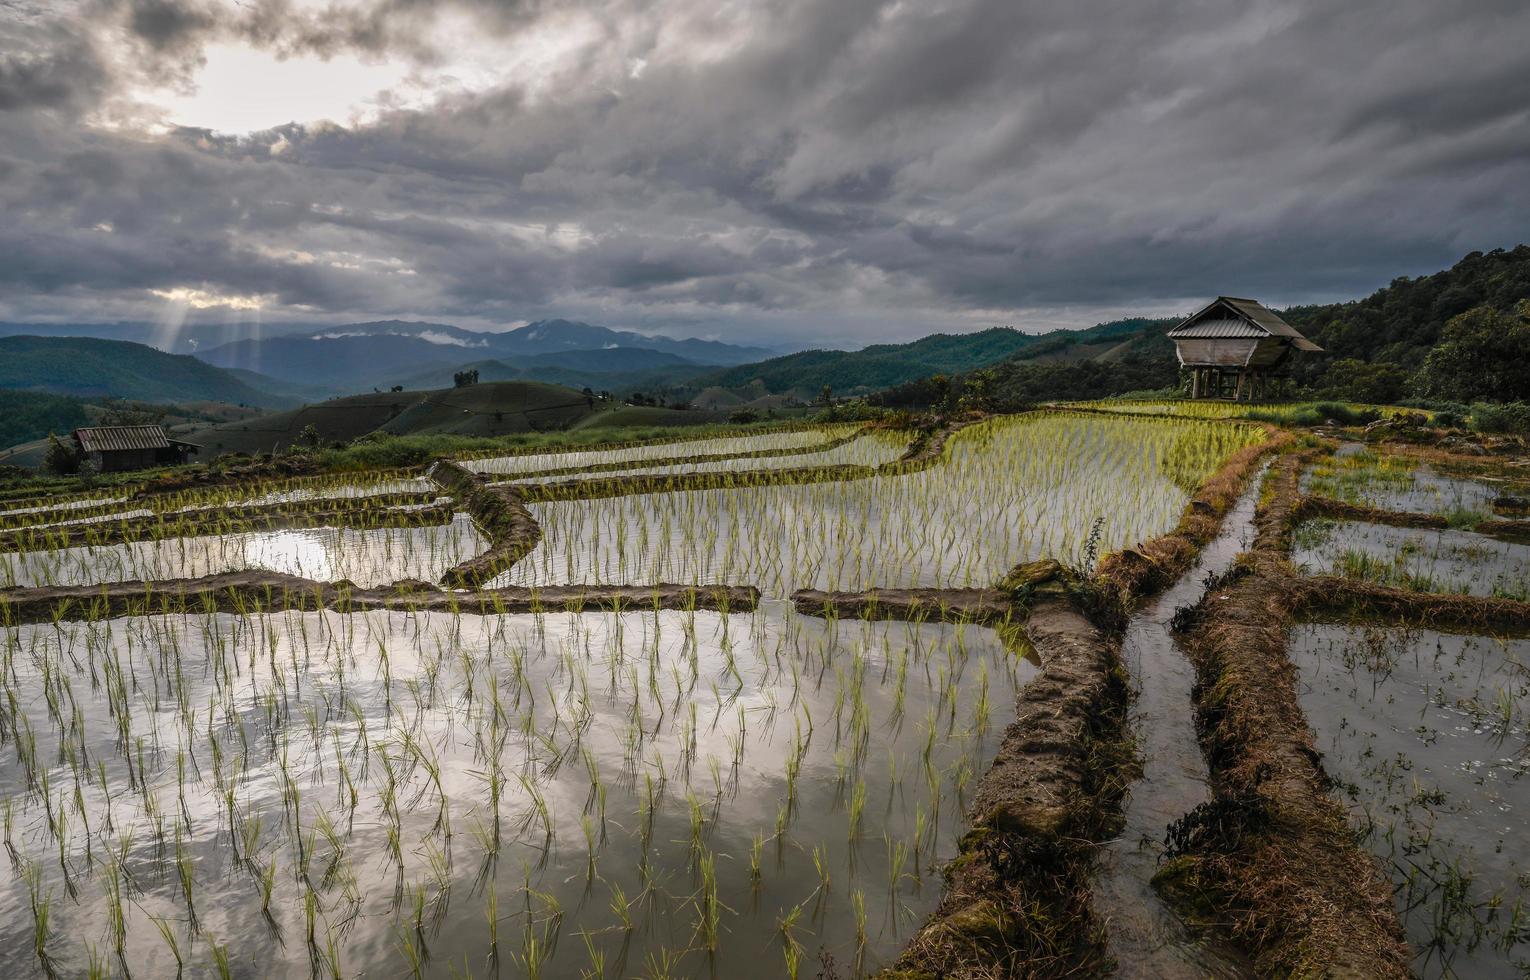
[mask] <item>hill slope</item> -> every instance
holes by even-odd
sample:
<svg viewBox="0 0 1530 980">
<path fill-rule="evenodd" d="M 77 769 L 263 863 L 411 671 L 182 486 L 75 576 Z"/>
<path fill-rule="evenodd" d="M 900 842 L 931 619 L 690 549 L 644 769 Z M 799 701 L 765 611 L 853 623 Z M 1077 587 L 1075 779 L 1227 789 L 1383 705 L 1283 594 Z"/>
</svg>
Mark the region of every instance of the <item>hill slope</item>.
<svg viewBox="0 0 1530 980">
<path fill-rule="evenodd" d="M 844 393 L 887 387 L 935 373 L 962 373 L 1001 359 L 1036 342 L 1038 338 L 1010 328 L 993 328 L 976 333 L 957 335 L 935 334 L 907 344 L 874 345 L 857 351 L 809 350 L 702 376 L 696 383 L 699 387 L 738 388 L 758 380 L 768 392 L 779 393 L 801 388 L 815 392 L 825 385 Z"/>
<path fill-rule="evenodd" d="M 1289 370 L 1294 381 L 1318 396 L 1373 402 L 1394 402 L 1418 394 L 1413 375 L 1443 336 L 1449 320 L 1477 306 L 1504 313 L 1530 297 L 1530 245 L 1469 254 L 1449 269 L 1419 278 L 1400 278 L 1364 299 L 1342 303 L 1294 307 L 1280 311 L 1281 316 L 1326 351 L 1295 358 Z M 1044 400 L 1093 398 L 1175 385 L 1180 381 L 1173 345 L 1165 335 L 1177 320 L 1139 320 L 1108 324 L 1066 336 L 1048 337 L 981 372 L 978 381 L 1001 406 Z M 1066 363 L 1046 363 L 1042 353 L 1069 345 L 1077 349 L 1110 335 L 1118 342 L 1098 353 Z M 937 396 L 938 387 L 915 382 L 879 397 L 888 404 L 922 404 Z"/>
<path fill-rule="evenodd" d="M 0 336 L 0 388 L 30 389 L 86 397 L 108 396 L 150 402 L 214 401 L 276 407 L 292 404 L 289 400 L 255 388 L 225 371 L 186 355 L 172 355 L 138 343 L 77 337 Z"/>
<path fill-rule="evenodd" d="M 0 446 L 9 446 L 45 437 L 49 434 L 66 435 L 75 428 L 88 424 L 89 419 L 84 402 L 72 396 L 43 394 L 34 391 L 0 390 Z"/>
<path fill-rule="evenodd" d="M 494 435 L 571 426 L 597 410 L 598 405 L 574 389 L 523 382 L 480 383 L 465 388 L 420 392 L 381 392 L 334 399 L 251 420 L 187 429 L 180 437 L 204 446 L 208 458 L 221 452 L 276 452 L 294 443 L 306 427 L 312 424 L 323 442 L 348 441 L 376 430 L 396 434 L 435 434 Z"/>
<path fill-rule="evenodd" d="M 480 382 L 511 380 L 539 381 L 577 388 L 589 387 L 597 391 L 638 387 L 658 381 L 673 383 L 713 370 L 669 353 L 645 349 L 620 347 L 591 350 L 577 350 L 533 355 L 520 358 L 511 363 L 496 359 L 469 362 L 449 368 L 439 367 L 399 379 L 407 390 L 451 386 L 457 370 L 477 370 Z"/>
<path fill-rule="evenodd" d="M 1401 277 L 1362 300 L 1328 305 L 1295 307 L 1282 311 L 1282 316 L 1328 352 L 1325 357 L 1305 360 L 1298 367 L 1298 377 L 1316 383 L 1334 360 L 1347 359 L 1389 363 L 1410 371 L 1419 367 L 1430 350 L 1439 342 L 1448 320 L 1474 307 L 1485 306 L 1505 313 L 1530 295 L 1530 244 L 1511 249 L 1469 253 L 1448 270 L 1416 278 Z"/>
</svg>

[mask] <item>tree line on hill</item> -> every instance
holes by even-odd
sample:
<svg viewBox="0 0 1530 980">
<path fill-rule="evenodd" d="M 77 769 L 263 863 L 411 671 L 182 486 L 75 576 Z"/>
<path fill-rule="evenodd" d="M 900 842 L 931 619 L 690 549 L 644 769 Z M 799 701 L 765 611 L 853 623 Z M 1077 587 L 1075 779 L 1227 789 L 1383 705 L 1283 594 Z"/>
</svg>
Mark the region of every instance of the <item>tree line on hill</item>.
<svg viewBox="0 0 1530 980">
<path fill-rule="evenodd" d="M 1346 303 L 1289 308 L 1280 315 L 1325 350 L 1323 354 L 1295 357 L 1282 393 L 1287 396 L 1380 404 L 1417 403 L 1443 406 L 1479 403 L 1511 404 L 1530 401 L 1530 245 L 1469 254 L 1452 268 L 1427 277 L 1400 278 L 1365 299 Z M 874 404 L 903 409 L 968 402 L 1002 410 L 1043 401 L 1095 399 L 1133 393 L 1183 394 L 1185 384 L 1166 333 L 1175 320 L 1147 321 L 1106 360 L 1040 361 L 1034 348 L 1022 349 L 995 364 L 960 374 L 934 374 L 886 389 L 868 399 Z"/>
</svg>

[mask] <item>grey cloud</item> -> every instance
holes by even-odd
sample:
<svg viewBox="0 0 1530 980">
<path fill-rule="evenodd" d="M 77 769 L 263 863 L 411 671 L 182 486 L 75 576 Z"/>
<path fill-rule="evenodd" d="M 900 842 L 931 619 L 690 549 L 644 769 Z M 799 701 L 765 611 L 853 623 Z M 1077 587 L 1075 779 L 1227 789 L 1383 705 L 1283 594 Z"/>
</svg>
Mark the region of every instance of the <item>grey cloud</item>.
<svg viewBox="0 0 1530 980">
<path fill-rule="evenodd" d="M 95 102 L 107 80 L 107 73 L 93 45 L 83 37 L 56 24 L 39 27 L 7 24 L 0 19 L 0 112 L 76 110 Z"/>
<path fill-rule="evenodd" d="M 472 19 L 484 36 L 511 39 L 579 6 L 541 2 L 387 0 L 302 10 L 286 1 L 102 0 L 105 21 L 118 24 L 150 65 L 100 57 L 110 38 L 65 23 L 0 26 L 0 39 L 26 36 L 26 50 L 0 52 L 0 205 L 9 219 L 0 230 L 1 315 L 41 315 L 134 305 L 153 316 L 151 290 L 183 287 L 276 297 L 267 315 L 379 316 L 413 312 L 482 323 L 578 314 L 619 325 L 770 332 L 799 339 L 850 342 L 1062 315 L 1084 322 L 1103 310 L 1152 310 L 1217 291 L 1246 291 L 1278 303 L 1361 295 L 1399 274 L 1428 273 L 1471 249 L 1516 244 L 1530 224 L 1530 80 L 1517 39 L 1530 35 L 1530 7 L 1406 2 L 1215 4 L 1198 0 L 1148 0 L 1126 6 L 1044 0 L 950 0 L 938 4 L 813 0 L 731 8 L 694 0 L 623 0 L 605 5 L 598 43 L 578 49 L 540 92 L 529 79 L 352 127 L 295 124 L 243 137 L 189 129 L 151 137 L 82 124 L 85 111 L 114 97 L 106 67 L 188 78 L 208 43 L 241 40 L 284 54 L 357 52 L 438 63 L 426 31 L 448 11 Z M 695 55 L 728 41 L 726 56 Z"/>
</svg>

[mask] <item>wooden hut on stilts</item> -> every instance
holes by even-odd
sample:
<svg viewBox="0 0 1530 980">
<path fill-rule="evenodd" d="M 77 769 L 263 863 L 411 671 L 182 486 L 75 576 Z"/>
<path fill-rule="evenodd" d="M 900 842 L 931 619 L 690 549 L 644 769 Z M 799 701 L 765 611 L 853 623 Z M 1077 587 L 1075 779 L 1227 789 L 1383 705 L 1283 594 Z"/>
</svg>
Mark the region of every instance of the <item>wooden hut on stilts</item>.
<svg viewBox="0 0 1530 980">
<path fill-rule="evenodd" d="M 1252 299 L 1222 296 L 1169 331 L 1168 337 L 1175 342 L 1179 363 L 1191 372 L 1191 397 L 1254 401 L 1269 393 L 1269 381 L 1287 361 L 1292 351 L 1321 352 L 1322 348 L 1313 343 L 1271 311 Z"/>
</svg>

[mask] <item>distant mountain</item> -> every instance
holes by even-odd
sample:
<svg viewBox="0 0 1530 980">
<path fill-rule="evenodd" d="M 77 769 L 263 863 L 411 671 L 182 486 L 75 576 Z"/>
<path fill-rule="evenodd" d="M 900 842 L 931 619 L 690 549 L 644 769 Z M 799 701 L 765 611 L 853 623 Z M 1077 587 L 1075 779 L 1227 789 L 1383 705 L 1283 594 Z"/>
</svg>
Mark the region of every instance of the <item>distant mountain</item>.
<svg viewBox="0 0 1530 980">
<path fill-rule="evenodd" d="M 433 386 L 468 364 L 487 360 L 502 361 L 510 378 L 551 380 L 564 383 L 600 381 L 622 385 L 636 374 L 670 369 L 678 379 L 689 375 L 688 366 L 724 366 L 770 356 L 769 350 L 702 340 L 654 337 L 566 320 L 547 320 L 502 333 L 475 332 L 440 323 L 387 321 L 326 327 L 281 336 L 243 339 L 196 353 L 201 360 L 220 367 L 252 370 L 295 384 L 326 387 L 330 392 L 348 392 L 390 386 L 398 381 L 428 379 Z M 590 378 L 592 374 L 611 375 L 601 379 Z"/>
<path fill-rule="evenodd" d="M 198 353 L 195 358 L 216 367 L 254 371 L 294 384 L 322 388 L 330 393 L 363 391 L 391 385 L 398 376 L 430 370 L 448 369 L 453 365 L 485 354 L 482 348 L 432 342 L 416 335 L 335 331 L 313 336 L 292 336 L 243 340 Z"/>
<path fill-rule="evenodd" d="M 498 356 L 528 355 L 561 351 L 590 350 L 605 348 L 639 348 L 670 353 L 691 362 L 708 365 L 736 365 L 770 358 L 775 352 L 765 348 L 737 346 L 720 342 L 695 339 L 674 339 L 611 329 L 575 321 L 554 319 L 536 322 L 502 334 L 490 334 L 489 348 Z"/>
<path fill-rule="evenodd" d="M 274 336 L 314 330 L 312 325 L 268 324 L 253 322 L 189 325 L 171 328 L 159 323 L 126 322 L 108 323 L 71 323 L 67 324 L 0 322 L 0 336 L 19 335 L 53 337 L 83 337 L 134 342 L 157 348 L 171 353 L 191 353 L 244 339 Z"/>
<path fill-rule="evenodd" d="M 283 381 L 258 372 L 235 368 L 224 368 L 228 374 L 251 387 L 284 400 L 286 404 L 296 406 L 304 403 L 322 400 L 332 395 L 332 391 L 324 386 L 308 385 Z"/>
<path fill-rule="evenodd" d="M 447 387 L 453 385 L 453 375 L 459 371 L 476 370 L 481 382 L 518 380 L 539 381 L 577 388 L 590 387 L 597 390 L 612 390 L 638 388 L 654 383 L 672 384 L 713 369 L 666 352 L 636 348 L 617 348 L 563 351 L 518 358 L 513 364 L 497 359 L 472 361 L 447 369 L 439 368 L 411 374 L 398 380 L 409 390 Z"/>
<path fill-rule="evenodd" d="M 852 393 L 891 386 L 935 373 L 961 373 L 998 361 L 1037 342 L 1039 338 L 1004 326 L 973 333 L 956 335 L 934 334 L 909 343 L 874 345 L 856 351 L 808 350 L 707 374 L 695 383 L 703 387 L 735 389 L 759 380 L 767 392 L 782 393 L 800 388 L 816 392 L 825 385 L 840 393 Z"/>
<path fill-rule="evenodd" d="M 284 407 L 292 401 L 256 388 L 227 372 L 186 355 L 172 355 L 139 343 L 79 337 L 0 336 L 0 388 L 27 389 L 87 397 L 107 396 L 155 403 L 213 401 L 269 407 Z"/>
</svg>

